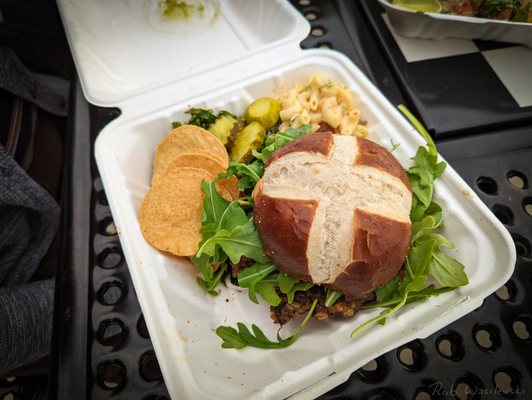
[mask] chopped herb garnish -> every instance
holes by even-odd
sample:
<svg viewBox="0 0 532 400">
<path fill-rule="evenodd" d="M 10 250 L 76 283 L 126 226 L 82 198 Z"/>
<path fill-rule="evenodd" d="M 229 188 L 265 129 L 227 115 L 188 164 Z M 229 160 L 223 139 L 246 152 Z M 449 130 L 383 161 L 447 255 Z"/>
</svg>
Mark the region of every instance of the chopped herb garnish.
<svg viewBox="0 0 532 400">
<path fill-rule="evenodd" d="M 184 113 L 190 114 L 191 118 L 185 123 L 189 125 L 195 125 L 207 129 L 221 116 L 230 116 L 236 120 L 238 118 L 230 112 L 225 110 L 221 110 L 216 116 L 211 109 L 191 108 Z M 186 124 L 179 121 L 173 121 L 171 124 L 173 129 Z"/>
<path fill-rule="evenodd" d="M 391 147 L 390 152 L 394 152 L 400 145 L 400 143 L 394 143 L 392 139 L 391 141 Z"/>
</svg>

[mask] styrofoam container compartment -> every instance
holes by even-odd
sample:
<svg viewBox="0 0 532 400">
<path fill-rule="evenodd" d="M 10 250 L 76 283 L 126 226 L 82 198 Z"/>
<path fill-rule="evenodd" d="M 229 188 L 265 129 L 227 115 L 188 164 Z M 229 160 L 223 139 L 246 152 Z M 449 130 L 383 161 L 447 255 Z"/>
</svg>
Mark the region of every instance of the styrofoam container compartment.
<svg viewBox="0 0 532 400">
<path fill-rule="evenodd" d="M 257 305 L 249 301 L 246 291 L 229 285 L 216 297 L 209 296 L 196 282 L 197 270 L 188 261 L 163 254 L 148 244 L 141 234 L 138 217 L 139 206 L 150 185 L 154 150 L 170 128 L 171 121 L 188 119 L 184 112 L 192 106 L 228 110 L 240 115 L 255 98 L 274 95 L 296 82 L 304 82 L 312 72 L 318 72 L 337 82 L 345 83 L 360 99 L 360 110 L 370 132 L 369 138 L 389 148 L 392 142 L 401 144 L 394 154 L 406 168 L 423 140 L 356 66 L 345 56 L 330 50 L 300 50 L 297 43 L 308 34 L 308 26 L 304 19 L 284 1 L 220 2 L 220 9 L 221 35 L 245 31 L 245 25 L 258 15 L 249 30 L 261 35 L 262 18 L 270 18 L 267 31 L 272 32 L 289 27 L 284 37 L 255 37 L 258 48 L 242 46 L 239 54 L 228 62 L 204 65 L 198 73 L 177 71 L 178 79 L 164 78 L 164 82 L 129 81 L 131 70 L 119 76 L 123 89 L 118 89 L 113 80 L 108 87 L 102 83 L 102 75 L 91 81 L 91 74 L 106 74 L 105 57 L 119 54 L 135 58 L 134 52 L 121 46 L 116 52 L 102 55 L 92 50 L 99 46 L 92 41 L 86 45 L 92 48 L 88 55 L 82 48 L 86 36 L 93 38 L 72 12 L 73 4 L 59 3 L 80 74 L 83 78 L 85 93 L 92 101 L 120 107 L 123 113 L 100 133 L 95 143 L 95 156 L 134 285 L 171 399 L 249 399 L 314 398 L 348 379 L 351 373 L 372 359 L 411 340 L 427 336 L 481 305 L 483 299 L 503 285 L 512 274 L 515 258 L 514 245 L 507 231 L 450 166 L 437 184 L 435 196 L 445 212 L 445 233 L 455 244 L 452 254 L 465 265 L 470 283 L 460 289 L 407 306 L 384 325 L 375 325 L 351 339 L 351 331 L 381 310 L 363 311 L 352 318 L 310 322 L 296 342 L 286 349 L 270 350 L 247 348 L 240 350 L 221 348 L 221 340 L 215 333 L 216 326 L 242 323 L 258 325 L 273 339 L 278 327 L 270 320 L 268 304 Z M 297 324 L 290 323 L 280 332 L 284 337 L 294 332 Z M 123 34 L 113 30 L 106 35 L 108 39 Z M 74 0 L 75 9 L 86 6 Z M 191 47 L 190 58 L 198 52 Z M 160 46 L 154 38 L 151 47 Z"/>
<path fill-rule="evenodd" d="M 532 23 L 505 21 L 456 15 L 436 13 L 425 13 L 417 12 L 392 4 L 390 0 L 377 0 L 385 9 L 391 23 L 395 30 L 402 36 L 429 39 L 459 38 L 491 40 L 521 44 L 532 48 Z"/>
</svg>

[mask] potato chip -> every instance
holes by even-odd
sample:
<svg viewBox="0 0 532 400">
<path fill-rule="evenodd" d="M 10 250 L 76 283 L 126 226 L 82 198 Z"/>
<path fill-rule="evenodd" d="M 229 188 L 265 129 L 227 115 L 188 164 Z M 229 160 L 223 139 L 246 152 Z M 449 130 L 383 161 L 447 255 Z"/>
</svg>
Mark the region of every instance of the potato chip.
<svg viewBox="0 0 532 400">
<path fill-rule="evenodd" d="M 240 190 L 238 184 L 238 179 L 234 176 L 232 176 L 228 179 L 223 179 L 219 180 L 216 184 L 216 188 L 223 198 L 224 197 L 227 201 L 232 201 L 237 200 L 240 196 Z"/>
<path fill-rule="evenodd" d="M 227 169 L 227 165 L 222 164 L 217 155 L 206 151 L 195 150 L 191 150 L 178 155 L 174 160 L 170 162 L 166 169 L 179 167 L 190 167 L 203 169 L 216 176 L 221 172 L 223 172 Z M 156 184 L 157 181 L 167 170 L 156 170 L 152 177 L 152 185 Z"/>
<path fill-rule="evenodd" d="M 182 167 L 177 164 L 172 164 L 145 196 L 140 208 L 139 215 L 141 230 L 146 240 L 152 245 L 160 250 L 169 252 L 178 256 L 191 256 L 196 253 L 201 237 L 200 231 L 201 225 L 201 213 L 204 195 L 201 189 L 201 183 L 204 179 L 211 181 L 216 177 L 205 169 L 189 167 Z M 231 201 L 238 187 L 236 181 L 224 179 L 217 182 L 217 189 L 223 197 Z"/>
<path fill-rule="evenodd" d="M 170 131 L 156 149 L 153 167 L 153 175 L 157 175 L 164 172 L 172 161 L 178 156 L 189 151 L 202 151 L 211 154 L 220 161 L 220 162 L 226 169 L 228 165 L 228 155 L 226 150 L 222 143 L 212 134 L 208 131 L 200 127 L 192 125 L 184 125 Z"/>
</svg>

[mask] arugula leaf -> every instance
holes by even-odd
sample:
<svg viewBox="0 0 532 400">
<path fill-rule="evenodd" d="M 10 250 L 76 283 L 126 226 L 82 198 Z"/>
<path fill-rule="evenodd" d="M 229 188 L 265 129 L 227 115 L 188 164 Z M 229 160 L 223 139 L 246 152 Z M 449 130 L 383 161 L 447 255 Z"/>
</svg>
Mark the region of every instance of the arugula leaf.
<svg viewBox="0 0 532 400">
<path fill-rule="evenodd" d="M 429 267 L 429 273 L 437 280 L 439 284 L 443 286 L 458 287 L 468 284 L 468 278 L 464 271 L 464 266 L 455 259 L 435 248 Z"/>
<path fill-rule="evenodd" d="M 266 263 L 262 264 L 258 263 L 255 264 L 246 268 L 239 273 L 237 277 L 238 285 L 245 288 L 250 288 L 260 280 L 261 280 L 272 272 L 278 269 L 271 263 Z"/>
<path fill-rule="evenodd" d="M 281 299 L 277 293 L 276 289 L 277 285 L 277 282 L 268 280 L 262 280 L 255 285 L 256 292 L 260 294 L 264 299 L 266 301 L 272 306 L 277 306 L 281 303 Z"/>
<path fill-rule="evenodd" d="M 286 294 L 288 304 L 292 304 L 296 291 L 304 291 L 309 290 L 315 284 L 302 282 L 296 278 L 287 274 L 280 272 L 277 267 L 270 263 L 263 264 L 257 263 L 252 266 L 248 267 L 239 273 L 237 278 L 240 287 L 248 288 L 248 295 L 252 302 L 258 303 L 256 293 L 262 296 L 267 303 L 274 307 L 280 305 L 281 299 L 277 292 L 277 288 L 284 294 Z"/>
<path fill-rule="evenodd" d="M 325 307 L 330 307 L 339 299 L 343 296 L 343 293 L 330 289 L 331 288 L 326 288 L 326 295 L 325 304 L 324 302 Z"/>
<path fill-rule="evenodd" d="M 264 163 L 260 160 L 256 160 L 249 164 L 234 162 L 230 162 L 229 166 L 226 173 L 224 177 L 228 178 L 234 175 L 238 177 L 238 184 L 241 189 L 250 189 L 254 188 L 257 183 L 262 176 L 264 172 Z"/>
<path fill-rule="evenodd" d="M 273 264 L 269 263 L 263 264 L 258 263 L 246 268 L 239 273 L 237 277 L 238 285 L 241 287 L 248 289 L 248 295 L 251 301 L 258 304 L 258 301 L 255 294 L 256 290 L 256 285 L 268 275 L 272 272 L 277 271 L 277 268 Z"/>
<path fill-rule="evenodd" d="M 260 262 L 266 262 L 267 260 L 263 253 L 263 249 L 257 232 L 251 220 L 244 225 L 237 225 L 230 229 L 220 229 L 215 231 L 214 235 L 209 238 L 202 243 L 199 248 L 195 256 L 200 256 L 205 253 L 214 258 L 219 257 L 220 249 L 226 254 L 233 263 L 238 263 L 242 256 L 248 257 Z M 245 214 L 241 208 L 236 209 L 240 211 Z M 204 228 L 210 228 L 209 225 Z"/>
<path fill-rule="evenodd" d="M 296 284 L 286 293 L 287 297 L 287 300 L 288 304 L 292 304 L 294 300 L 295 294 L 297 291 L 306 291 L 313 287 L 314 285 L 313 283 L 309 283 L 301 282 Z"/>
<path fill-rule="evenodd" d="M 253 156 L 257 159 L 261 160 L 264 162 L 266 162 L 270 155 L 279 149 L 283 147 L 288 143 L 296 139 L 309 133 L 312 127 L 311 125 L 303 125 L 298 128 L 289 128 L 284 131 L 274 133 L 267 136 L 265 140 L 263 149 L 260 152 L 256 151 L 253 152 Z"/>
<path fill-rule="evenodd" d="M 457 289 L 454 287 L 440 287 L 436 288 L 434 285 L 430 285 L 418 291 L 414 292 L 409 292 L 407 296 L 406 304 L 420 300 L 426 298 L 448 292 Z M 403 299 L 395 296 L 381 302 L 365 304 L 360 307 L 362 309 L 370 309 L 380 307 L 392 307 L 396 305 Z"/>
<path fill-rule="evenodd" d="M 203 276 L 202 281 L 197 281 L 203 286 L 207 288 L 209 292 L 213 292 L 216 285 L 221 281 L 223 274 L 214 275 L 213 266 L 223 264 L 228 258 L 234 263 L 238 263 L 243 255 L 263 263 L 267 262 L 258 234 L 251 220 L 250 221 L 238 200 L 231 202 L 224 199 L 217 191 L 214 182 L 202 181 L 202 190 L 205 195 L 202 212 L 202 227 L 199 232 L 203 235 L 198 250 L 192 258 L 193 263 L 197 266 Z"/>
<path fill-rule="evenodd" d="M 442 247 L 451 249 L 454 248 L 454 244 L 448 239 L 443 236 L 443 235 L 436 233 L 429 233 L 425 236 L 427 237 L 436 240 L 436 244 L 437 248 L 441 248 Z"/>
<path fill-rule="evenodd" d="M 227 271 L 227 263 L 223 263 L 212 277 L 212 279 L 207 280 L 200 277 L 197 278 L 197 281 L 200 286 L 204 287 L 207 292 L 212 295 L 215 296 L 219 295 L 220 291 L 213 290 L 221 280 L 224 275 Z M 212 267 L 211 270 L 212 272 Z"/>
<path fill-rule="evenodd" d="M 446 167 L 445 161 L 437 162 L 437 155 L 434 155 L 429 151 L 423 147 L 419 147 L 417 153 L 412 159 L 415 164 L 406 171 L 409 178 L 413 192 L 418 201 L 417 204 L 421 203 L 426 210 L 429 207 L 433 196 L 433 182 L 442 175 Z"/>
<path fill-rule="evenodd" d="M 422 241 L 419 240 L 413 243 L 406 260 L 405 267 L 405 275 L 399 289 L 408 279 L 417 275 L 422 276 L 428 276 L 428 267 L 437 242 L 435 239 L 426 239 Z"/>
<path fill-rule="evenodd" d="M 240 332 L 231 327 L 227 326 L 220 326 L 216 329 L 216 333 L 223 341 L 222 348 L 231 348 L 240 349 L 245 348 L 248 344 L 241 337 Z"/>
<path fill-rule="evenodd" d="M 308 322 L 317 304 L 317 298 L 313 303 L 308 313 L 294 334 L 286 338 L 282 338 L 279 332 L 281 327 L 277 333 L 277 342 L 268 339 L 261 329 L 257 325 L 253 324 L 251 326 L 253 333 L 242 323 L 238 322 L 237 325 L 238 330 L 229 326 L 219 326 L 216 330 L 216 334 L 223 340 L 222 347 L 225 348 L 230 348 L 241 349 L 247 346 L 268 349 L 275 349 L 286 348 L 295 342 Z"/>
<path fill-rule="evenodd" d="M 378 287 L 375 291 L 376 297 L 376 301 L 375 306 L 379 306 L 384 303 L 391 299 L 397 290 L 399 285 L 399 276 L 396 276 L 387 282 Z"/>
<path fill-rule="evenodd" d="M 256 293 L 260 294 L 271 306 L 278 306 L 281 301 L 276 289 L 279 288 L 281 292 L 292 298 L 290 304 L 293 300 L 293 296 L 297 290 L 307 290 L 307 284 L 303 284 L 295 277 L 279 272 L 276 266 L 270 263 L 262 264 L 257 263 L 252 266 L 248 267 L 239 273 L 237 277 L 239 286 L 248 288 L 248 295 L 251 301 L 258 303 Z"/>
<path fill-rule="evenodd" d="M 203 225 L 213 223 L 217 221 L 218 219 L 228 207 L 230 202 L 221 196 L 216 189 L 214 182 L 210 182 L 203 180 L 201 186 L 201 188 L 205 196 L 203 203 L 202 214 L 202 221 Z"/>
<path fill-rule="evenodd" d="M 281 272 L 277 276 L 277 280 L 279 288 L 280 289 L 282 293 L 286 294 L 290 292 L 295 285 L 300 282 L 298 279 L 290 275 Z"/>
<path fill-rule="evenodd" d="M 424 147 L 419 147 L 415 156 L 412 158 L 416 164 L 408 171 L 413 174 L 419 174 L 423 184 L 430 184 L 436 179 L 440 177 L 443 173 L 446 167 L 445 161 L 437 162 L 438 156 L 434 153 Z"/>
</svg>

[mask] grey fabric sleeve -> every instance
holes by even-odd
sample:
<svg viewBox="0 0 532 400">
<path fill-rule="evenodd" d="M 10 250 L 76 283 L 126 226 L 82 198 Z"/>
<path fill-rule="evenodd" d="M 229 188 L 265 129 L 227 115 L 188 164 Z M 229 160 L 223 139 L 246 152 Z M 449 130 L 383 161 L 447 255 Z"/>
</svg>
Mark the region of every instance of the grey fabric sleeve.
<svg viewBox="0 0 532 400">
<path fill-rule="evenodd" d="M 21 365 L 40 359 L 50 352 L 52 328 L 54 290 L 54 279 L 50 279 L 7 288 L 1 288 L 0 293 L 0 376 Z"/>
<path fill-rule="evenodd" d="M 49 247 L 57 229 L 59 221 L 59 207 L 51 195 L 26 174 L 24 170 L 4 151 L 4 147 L 0 144 L 0 287 L 21 284 L 27 282 L 32 276 Z"/>
<path fill-rule="evenodd" d="M 0 144 L 0 375 L 14 368 L 42 357 L 50 351 L 51 336 L 53 316 L 54 280 L 52 279 L 28 283 L 51 244 L 59 223 L 59 207 L 51 195 L 39 185 L 4 151 L 4 147 Z"/>
</svg>

